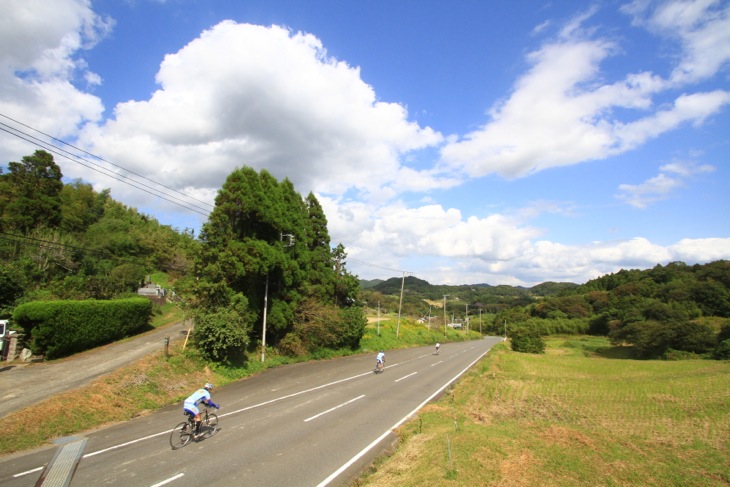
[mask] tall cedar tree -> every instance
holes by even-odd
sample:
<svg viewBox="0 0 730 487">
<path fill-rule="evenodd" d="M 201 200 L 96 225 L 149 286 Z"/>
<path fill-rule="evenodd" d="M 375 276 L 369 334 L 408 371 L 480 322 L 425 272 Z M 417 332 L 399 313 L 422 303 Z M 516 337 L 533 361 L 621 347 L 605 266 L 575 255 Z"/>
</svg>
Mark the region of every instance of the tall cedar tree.
<svg viewBox="0 0 730 487">
<path fill-rule="evenodd" d="M 264 299 L 268 281 L 267 344 L 275 345 L 292 330 L 298 307 L 305 298 L 314 297 L 323 302 L 352 301 L 352 297 L 343 296 L 337 297 L 337 276 L 324 214 L 314 195 L 310 194 L 304 201 L 289 180 L 279 182 L 264 169 L 258 174 L 254 169 L 243 167 L 230 174 L 217 196 L 215 208 L 201 232 L 201 250 L 196 265 L 198 307 L 201 317 L 225 309 L 239 317 L 237 321 L 245 329 L 251 343 L 261 340 Z M 340 286 L 339 294 L 356 294 L 357 287 Z M 348 277 L 342 261 L 340 274 Z"/>
<path fill-rule="evenodd" d="M 0 230 L 25 233 L 36 227 L 47 227 L 54 228 L 58 226 L 61 220 L 61 202 L 60 195 L 63 187 L 61 170 L 55 162 L 51 154 L 42 150 L 38 150 L 31 156 L 24 156 L 21 162 L 8 162 L 8 174 L 0 174 Z"/>
</svg>

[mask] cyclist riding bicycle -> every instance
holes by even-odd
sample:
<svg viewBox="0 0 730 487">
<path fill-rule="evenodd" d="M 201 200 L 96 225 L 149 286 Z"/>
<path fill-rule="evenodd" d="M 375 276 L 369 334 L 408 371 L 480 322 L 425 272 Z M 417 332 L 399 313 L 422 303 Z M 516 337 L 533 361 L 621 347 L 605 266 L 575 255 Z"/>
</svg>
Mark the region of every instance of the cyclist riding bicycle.
<svg viewBox="0 0 730 487">
<path fill-rule="evenodd" d="M 189 415 L 194 417 L 196 426 L 194 434 L 198 435 L 200 431 L 201 419 L 198 405 L 202 403 L 219 410 L 219 405 L 212 401 L 210 392 L 213 388 L 213 384 L 207 383 L 203 388 L 199 389 L 187 398 L 184 402 L 184 412 Z"/>
<path fill-rule="evenodd" d="M 383 350 L 380 350 L 376 357 L 376 367 L 380 369 L 384 368 L 384 357 L 385 355 Z"/>
</svg>

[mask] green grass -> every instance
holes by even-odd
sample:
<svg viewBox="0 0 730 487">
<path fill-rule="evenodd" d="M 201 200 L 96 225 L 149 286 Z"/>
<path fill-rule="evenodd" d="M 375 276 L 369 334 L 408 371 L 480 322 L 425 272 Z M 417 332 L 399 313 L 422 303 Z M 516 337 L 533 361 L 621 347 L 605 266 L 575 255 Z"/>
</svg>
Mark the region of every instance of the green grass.
<svg viewBox="0 0 730 487">
<path fill-rule="evenodd" d="M 358 483 L 363 486 L 454 485 L 607 485 L 702 486 L 726 485 L 730 484 L 730 363 L 702 360 L 675 361 L 642 361 L 606 358 L 601 354 L 611 347 L 601 338 L 550 338 L 546 355 L 518 354 L 501 344 L 475 368 L 441 401 L 428 406 L 399 432 L 403 441 L 395 455 L 376 466 L 376 470 Z"/>
<path fill-rule="evenodd" d="M 379 350 L 388 350 L 416 346 L 431 346 L 438 342 L 442 343 L 478 339 L 480 335 L 473 331 L 454 330 L 448 327 L 445 335 L 443 327 L 431 326 L 430 330 L 425 324 L 419 324 L 407 319 L 402 319 L 399 327 L 397 317 L 389 317 L 381 319 L 379 328 L 377 322 L 370 322 L 367 326 L 359 346 L 363 352 L 371 352 Z"/>
<path fill-rule="evenodd" d="M 154 314 L 151 321 L 151 325 L 153 328 L 157 328 L 166 324 L 182 322 L 184 318 L 184 311 L 175 303 L 168 302 L 164 305 L 159 307 L 159 311 Z"/>
</svg>

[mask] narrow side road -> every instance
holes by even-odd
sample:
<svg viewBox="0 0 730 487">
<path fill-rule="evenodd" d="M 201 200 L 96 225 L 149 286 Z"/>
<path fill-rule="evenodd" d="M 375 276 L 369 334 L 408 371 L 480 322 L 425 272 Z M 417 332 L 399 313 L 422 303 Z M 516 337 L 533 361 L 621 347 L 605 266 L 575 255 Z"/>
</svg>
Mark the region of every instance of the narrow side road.
<svg viewBox="0 0 730 487">
<path fill-rule="evenodd" d="M 96 378 L 136 361 L 149 354 L 163 350 L 165 337 L 169 336 L 171 341 L 184 339 L 185 326 L 181 323 L 167 325 L 131 338 L 81 353 L 65 359 L 34 364 L 23 364 L 19 362 L 0 362 L 0 418 L 16 410 L 33 405 L 49 398 L 56 394 L 72 390 L 90 383 Z"/>
</svg>

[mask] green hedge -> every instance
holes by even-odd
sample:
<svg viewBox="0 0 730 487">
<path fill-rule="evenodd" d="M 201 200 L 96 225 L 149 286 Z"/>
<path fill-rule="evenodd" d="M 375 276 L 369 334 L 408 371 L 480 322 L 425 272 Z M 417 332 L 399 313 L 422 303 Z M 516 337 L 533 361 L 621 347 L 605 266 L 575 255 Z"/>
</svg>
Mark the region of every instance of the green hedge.
<svg viewBox="0 0 730 487">
<path fill-rule="evenodd" d="M 115 341 L 139 332 L 149 325 L 153 310 L 153 304 L 147 298 L 134 298 L 104 301 L 100 300 L 68 301 L 39 301 L 26 303 L 18 306 L 13 313 L 13 318 L 30 337 L 30 346 L 34 354 L 44 355 L 48 358 L 59 358 Z"/>
</svg>

